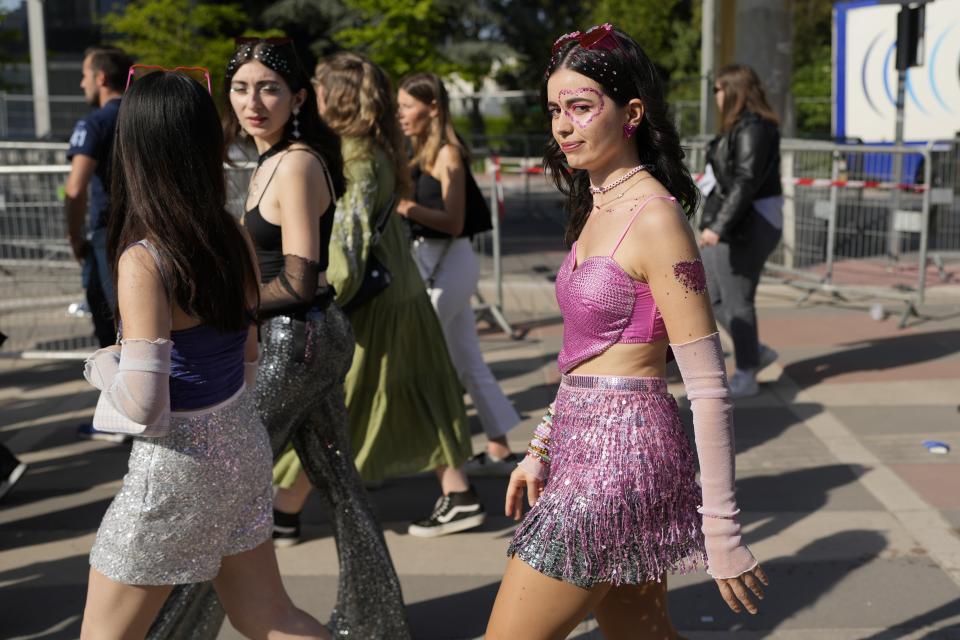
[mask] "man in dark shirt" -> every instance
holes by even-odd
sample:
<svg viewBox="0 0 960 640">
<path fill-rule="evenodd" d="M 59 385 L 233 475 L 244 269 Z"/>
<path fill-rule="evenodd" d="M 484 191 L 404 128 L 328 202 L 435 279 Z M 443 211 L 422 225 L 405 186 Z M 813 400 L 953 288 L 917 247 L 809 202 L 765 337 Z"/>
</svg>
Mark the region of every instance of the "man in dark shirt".
<svg viewBox="0 0 960 640">
<path fill-rule="evenodd" d="M 65 188 L 65 212 L 70 245 L 74 256 L 83 266 L 83 280 L 88 306 L 93 316 L 95 334 L 101 348 L 114 344 L 116 335 L 112 313 L 116 300 L 111 271 L 106 252 L 106 228 L 109 214 L 110 164 L 114 135 L 121 96 L 125 88 L 128 70 L 132 62 L 122 50 L 110 47 L 95 47 L 87 50 L 84 58 L 81 84 L 86 100 L 95 109 L 78 122 L 71 136 L 67 157 L 71 162 L 71 169 Z M 118 434 L 97 433 L 88 424 L 80 428 L 80 436 L 111 439 Z"/>
</svg>

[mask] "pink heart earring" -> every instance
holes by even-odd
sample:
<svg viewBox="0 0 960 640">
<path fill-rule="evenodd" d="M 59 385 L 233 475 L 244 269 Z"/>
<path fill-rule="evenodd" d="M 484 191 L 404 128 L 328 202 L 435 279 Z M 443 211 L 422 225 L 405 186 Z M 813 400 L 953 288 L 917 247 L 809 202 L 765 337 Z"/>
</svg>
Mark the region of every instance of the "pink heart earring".
<svg viewBox="0 0 960 640">
<path fill-rule="evenodd" d="M 627 139 L 631 138 L 637 129 L 637 125 L 631 124 L 623 124 L 623 130 L 624 138 Z"/>
</svg>

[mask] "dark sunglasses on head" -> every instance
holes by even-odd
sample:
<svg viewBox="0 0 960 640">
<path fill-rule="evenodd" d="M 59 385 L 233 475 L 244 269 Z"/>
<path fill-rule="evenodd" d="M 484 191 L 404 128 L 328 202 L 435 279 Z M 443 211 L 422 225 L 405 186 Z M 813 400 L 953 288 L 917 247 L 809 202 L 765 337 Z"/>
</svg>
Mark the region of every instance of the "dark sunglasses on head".
<svg viewBox="0 0 960 640">
<path fill-rule="evenodd" d="M 134 81 L 152 73 L 161 71 L 177 73 L 185 76 L 207 87 L 209 93 L 212 93 L 211 83 L 209 71 L 203 67 L 189 67 L 181 66 L 170 68 L 154 65 L 133 64 L 129 69 L 125 91 L 129 88 L 130 84 Z"/>
</svg>

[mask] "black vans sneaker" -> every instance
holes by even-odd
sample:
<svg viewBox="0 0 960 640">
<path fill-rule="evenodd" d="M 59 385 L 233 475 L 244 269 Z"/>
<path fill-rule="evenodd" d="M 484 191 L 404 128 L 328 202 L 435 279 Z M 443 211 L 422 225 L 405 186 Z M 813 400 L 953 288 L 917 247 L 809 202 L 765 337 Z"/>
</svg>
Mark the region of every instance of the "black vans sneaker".
<svg viewBox="0 0 960 640">
<path fill-rule="evenodd" d="M 410 524 L 408 528 L 408 535 L 420 537 L 436 537 L 469 529 L 479 526 L 484 522 L 486 516 L 484 508 L 479 501 L 475 490 L 471 487 L 467 492 L 452 492 L 439 498 L 430 517 Z"/>
<path fill-rule="evenodd" d="M 286 513 L 274 509 L 274 525 L 272 535 L 274 546 L 278 548 L 290 547 L 299 544 L 301 540 L 300 513 Z"/>
</svg>

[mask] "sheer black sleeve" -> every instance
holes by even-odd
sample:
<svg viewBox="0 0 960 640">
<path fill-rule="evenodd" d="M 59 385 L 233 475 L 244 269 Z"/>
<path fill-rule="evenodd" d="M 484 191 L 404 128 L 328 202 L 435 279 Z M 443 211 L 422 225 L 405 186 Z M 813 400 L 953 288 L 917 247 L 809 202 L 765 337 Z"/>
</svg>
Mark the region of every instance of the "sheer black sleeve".
<svg viewBox="0 0 960 640">
<path fill-rule="evenodd" d="M 319 263 L 299 256 L 284 254 L 284 266 L 276 278 L 263 285 L 260 292 L 260 317 L 265 318 L 304 311 L 311 305 L 317 288 L 319 272 Z"/>
</svg>

